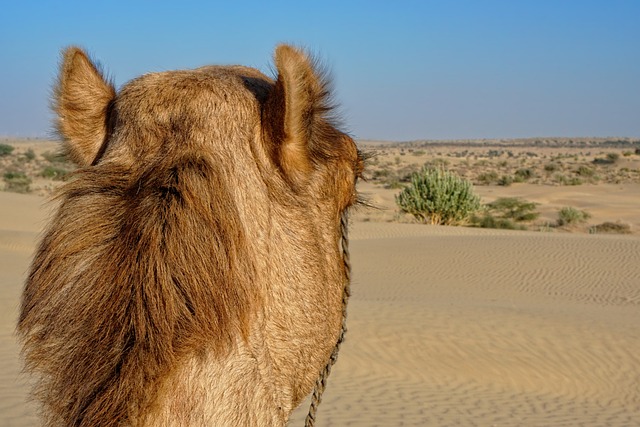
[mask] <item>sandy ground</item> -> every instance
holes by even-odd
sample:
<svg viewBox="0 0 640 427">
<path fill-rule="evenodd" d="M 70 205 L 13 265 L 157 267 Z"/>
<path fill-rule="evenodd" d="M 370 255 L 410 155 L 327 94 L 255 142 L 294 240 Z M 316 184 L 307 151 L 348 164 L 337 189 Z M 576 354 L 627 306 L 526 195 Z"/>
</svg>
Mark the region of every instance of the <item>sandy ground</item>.
<svg viewBox="0 0 640 427">
<path fill-rule="evenodd" d="M 616 236 L 488 230 L 374 222 L 361 212 L 352 226 L 353 294 L 349 309 L 349 332 L 318 414 L 318 426 L 640 426 L 640 235 Z M 27 379 L 20 374 L 19 350 L 13 335 L 21 288 L 37 237 L 48 214 L 43 198 L 0 192 L 0 427 L 38 426 L 35 406 L 27 401 Z M 621 201 L 635 207 L 635 214 L 595 203 L 591 210 L 595 216 L 612 209 L 638 225 L 637 200 L 619 195 Z M 583 200 L 572 187 L 570 193 L 558 194 L 547 188 L 540 196 L 562 205 L 566 197 Z M 293 415 L 290 426 L 302 426 L 307 408 L 305 404 Z M 384 205 L 393 195 L 375 195 Z"/>
</svg>

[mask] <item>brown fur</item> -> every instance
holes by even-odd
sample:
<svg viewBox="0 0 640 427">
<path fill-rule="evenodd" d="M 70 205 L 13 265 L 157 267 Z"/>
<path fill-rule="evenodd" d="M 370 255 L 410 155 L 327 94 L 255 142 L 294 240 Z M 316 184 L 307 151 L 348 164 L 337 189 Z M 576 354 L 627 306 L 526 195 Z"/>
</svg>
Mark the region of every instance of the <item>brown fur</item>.
<svg viewBox="0 0 640 427">
<path fill-rule="evenodd" d="M 65 149 L 81 168 L 59 193 L 60 206 L 36 253 L 23 294 L 18 330 L 23 340 L 27 367 L 41 378 L 35 393 L 42 403 L 46 426 L 131 426 L 284 425 L 292 409 L 309 393 L 334 346 L 340 330 L 343 274 L 340 247 L 340 214 L 355 201 L 355 181 L 363 166 L 352 139 L 331 124 L 326 81 L 304 53 L 290 46 L 279 46 L 274 57 L 278 75 L 275 82 L 252 68 L 209 66 L 194 70 L 148 74 L 132 81 L 116 92 L 82 50 L 70 47 L 64 54 L 54 104 Z"/>
</svg>

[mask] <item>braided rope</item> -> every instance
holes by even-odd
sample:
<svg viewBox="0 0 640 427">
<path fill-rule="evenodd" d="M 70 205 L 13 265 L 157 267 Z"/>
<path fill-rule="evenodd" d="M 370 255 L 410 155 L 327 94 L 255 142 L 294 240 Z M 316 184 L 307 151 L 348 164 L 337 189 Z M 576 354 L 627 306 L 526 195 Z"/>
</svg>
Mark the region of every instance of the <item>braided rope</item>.
<svg viewBox="0 0 640 427">
<path fill-rule="evenodd" d="M 315 385 L 308 414 L 305 420 L 305 427 L 314 427 L 318 408 L 322 400 L 322 396 L 325 390 L 328 378 L 331 372 L 332 366 L 336 363 L 341 344 L 344 340 L 347 329 L 346 325 L 347 315 L 347 306 L 350 295 L 351 269 L 348 234 L 348 214 L 344 211 L 341 216 L 340 224 L 341 228 L 341 243 L 345 276 L 345 280 L 342 298 L 342 317 L 341 330 L 337 341 L 333 349 L 327 364 L 320 373 Z"/>
</svg>

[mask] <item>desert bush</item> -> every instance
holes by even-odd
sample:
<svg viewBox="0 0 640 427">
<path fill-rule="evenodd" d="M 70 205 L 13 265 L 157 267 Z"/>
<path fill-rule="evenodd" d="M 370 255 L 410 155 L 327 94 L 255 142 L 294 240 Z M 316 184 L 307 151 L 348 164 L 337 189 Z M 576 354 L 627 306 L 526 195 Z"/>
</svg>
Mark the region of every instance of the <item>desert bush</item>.
<svg viewBox="0 0 640 427">
<path fill-rule="evenodd" d="M 578 177 L 568 177 L 562 174 L 555 174 L 553 177 L 553 181 L 561 185 L 579 185 L 583 184 L 582 178 Z"/>
<path fill-rule="evenodd" d="M 589 228 L 589 234 L 631 234 L 631 229 L 630 225 L 618 222 L 603 222 L 605 223 L 595 225 Z"/>
<path fill-rule="evenodd" d="M 558 226 L 572 225 L 582 223 L 587 221 L 591 216 L 588 212 L 571 207 L 564 207 L 560 209 L 558 214 L 558 218 L 557 222 Z"/>
<path fill-rule="evenodd" d="M 535 211 L 537 204 L 520 198 L 498 198 L 493 202 L 486 204 L 487 210 L 499 216 L 499 218 L 510 219 L 519 222 L 533 221 L 539 217 L 539 213 Z"/>
<path fill-rule="evenodd" d="M 503 175 L 498 181 L 498 185 L 505 186 L 509 186 L 514 182 L 514 178 L 512 176 L 508 175 Z"/>
<path fill-rule="evenodd" d="M 583 180 L 577 177 L 570 177 L 568 181 L 568 185 L 577 186 L 577 185 L 581 185 L 584 183 Z"/>
<path fill-rule="evenodd" d="M 0 143 L 0 157 L 8 156 L 9 155 L 14 151 L 14 147 L 10 145 L 2 143 Z"/>
<path fill-rule="evenodd" d="M 534 177 L 534 173 L 532 169 L 528 168 L 520 168 L 522 169 L 518 169 L 515 173 L 516 177 L 517 177 L 521 178 L 524 182 Z"/>
<path fill-rule="evenodd" d="M 608 153 L 605 158 L 595 158 L 593 161 L 594 164 L 609 165 L 613 164 L 617 162 L 620 156 L 618 153 Z"/>
<path fill-rule="evenodd" d="M 409 185 L 396 196 L 396 202 L 402 212 L 409 213 L 422 223 L 449 225 L 458 225 L 466 222 L 470 216 L 480 208 L 480 198 L 474 192 L 472 183 L 449 171 L 439 168 L 423 168 L 422 170 L 413 174 Z"/>
<path fill-rule="evenodd" d="M 410 164 L 405 166 L 398 169 L 396 173 L 397 176 L 399 181 L 403 183 L 407 183 L 410 182 L 412 174 L 420 170 L 420 166 L 414 164 Z"/>
<path fill-rule="evenodd" d="M 31 180 L 24 172 L 18 172 L 10 171 L 3 174 L 3 179 L 5 182 L 5 190 L 8 191 L 20 193 L 27 193 L 31 191 L 30 186 Z"/>
<path fill-rule="evenodd" d="M 487 171 L 489 172 L 484 172 L 478 175 L 477 179 L 478 183 L 486 185 L 490 185 L 497 182 L 499 178 L 497 172 L 493 171 Z"/>
<path fill-rule="evenodd" d="M 450 162 L 448 159 L 440 158 L 435 158 L 431 160 L 426 162 L 425 161 L 424 167 L 427 168 L 445 168 L 449 166 Z"/>
<path fill-rule="evenodd" d="M 552 162 L 551 163 L 547 163 L 544 167 L 545 172 L 549 173 L 554 172 L 556 172 L 560 170 L 560 166 L 558 163 Z"/>
<path fill-rule="evenodd" d="M 34 151 L 31 148 L 27 150 L 24 155 L 26 160 L 30 162 L 31 161 L 33 161 L 36 157 L 36 155 Z"/>
<path fill-rule="evenodd" d="M 578 169 L 574 172 L 578 175 L 584 177 L 591 177 L 595 174 L 595 170 L 592 168 L 585 165 L 582 165 L 578 167 Z"/>
<path fill-rule="evenodd" d="M 394 173 L 389 169 L 384 168 L 386 169 L 379 169 L 373 170 L 372 174 L 371 175 L 371 179 L 375 181 L 382 181 L 394 175 Z"/>
<path fill-rule="evenodd" d="M 67 159 L 65 155 L 59 152 L 55 152 L 47 151 L 42 154 L 42 156 L 44 159 L 52 163 L 63 163 L 67 161 Z"/>
<path fill-rule="evenodd" d="M 395 176 L 384 182 L 383 187 L 383 188 L 388 189 L 397 189 L 404 188 L 404 186 L 398 178 L 399 177 Z"/>
<path fill-rule="evenodd" d="M 39 175 L 43 177 L 55 180 L 62 180 L 69 172 L 65 169 L 55 166 L 46 166 Z"/>
<path fill-rule="evenodd" d="M 472 226 L 476 227 L 485 228 L 497 229 L 518 230 L 524 230 L 527 228 L 522 225 L 517 223 L 510 219 L 504 218 L 497 218 L 486 211 L 483 215 L 479 216 L 473 215 L 470 222 Z"/>
</svg>

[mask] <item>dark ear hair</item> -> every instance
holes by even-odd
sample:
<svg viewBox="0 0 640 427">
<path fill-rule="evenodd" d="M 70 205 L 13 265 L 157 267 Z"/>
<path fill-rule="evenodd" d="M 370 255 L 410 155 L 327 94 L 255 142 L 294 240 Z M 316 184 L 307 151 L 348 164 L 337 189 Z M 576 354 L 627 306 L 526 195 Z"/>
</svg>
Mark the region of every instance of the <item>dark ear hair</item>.
<svg viewBox="0 0 640 427">
<path fill-rule="evenodd" d="M 64 142 L 65 149 L 71 160 L 81 166 L 87 166 L 92 164 L 98 155 L 107 135 L 109 110 L 115 97 L 115 90 L 112 84 L 106 80 L 98 68 L 88 57 L 84 51 L 76 47 L 71 47 L 64 50 L 57 84 L 54 90 L 53 108 L 58 117 L 56 124 L 57 130 Z"/>
<path fill-rule="evenodd" d="M 279 45 L 275 52 L 275 63 L 278 74 L 275 84 L 264 105 L 263 122 L 265 133 L 270 143 L 274 161 L 282 171 L 285 177 L 292 183 L 301 183 L 305 181 L 312 169 L 312 145 L 313 134 L 322 128 L 322 119 L 329 109 L 328 102 L 328 94 L 325 81 L 314 65 L 313 61 L 299 49 L 286 45 Z"/>
</svg>

